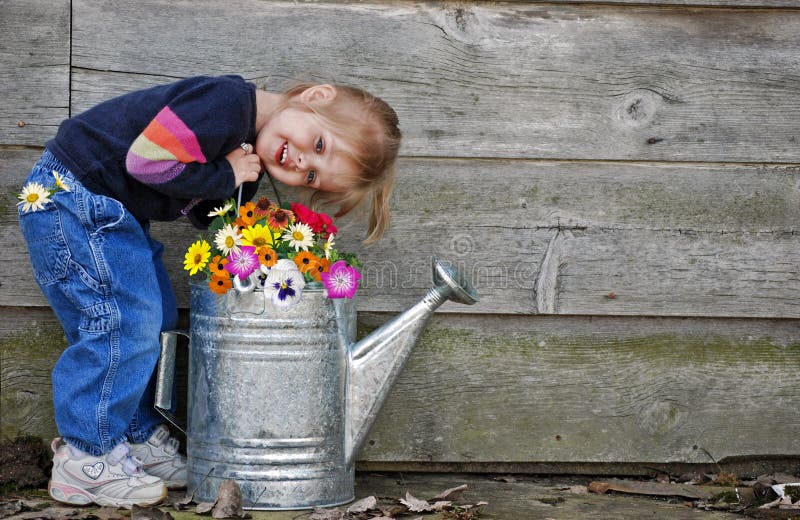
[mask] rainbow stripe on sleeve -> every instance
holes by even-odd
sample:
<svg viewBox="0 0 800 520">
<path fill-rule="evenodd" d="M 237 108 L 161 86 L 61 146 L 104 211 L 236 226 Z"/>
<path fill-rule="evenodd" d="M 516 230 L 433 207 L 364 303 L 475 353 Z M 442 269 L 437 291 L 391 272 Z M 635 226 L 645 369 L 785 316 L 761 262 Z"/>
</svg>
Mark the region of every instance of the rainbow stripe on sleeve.
<svg viewBox="0 0 800 520">
<path fill-rule="evenodd" d="M 178 176 L 185 168 L 187 163 L 196 162 L 203 163 L 207 162 L 195 134 L 169 107 L 164 107 L 136 139 L 129 149 L 126 160 L 126 166 L 129 173 L 139 181 L 149 184 L 159 184 L 167 182 Z"/>
</svg>

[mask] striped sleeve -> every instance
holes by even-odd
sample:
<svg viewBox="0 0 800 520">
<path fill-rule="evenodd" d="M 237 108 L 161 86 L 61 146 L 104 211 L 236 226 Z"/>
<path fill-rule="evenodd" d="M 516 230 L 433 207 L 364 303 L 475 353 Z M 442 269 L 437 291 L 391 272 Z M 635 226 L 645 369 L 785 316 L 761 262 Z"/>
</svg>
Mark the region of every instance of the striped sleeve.
<svg viewBox="0 0 800 520">
<path fill-rule="evenodd" d="M 206 163 L 207 159 L 202 151 L 196 135 L 169 107 L 164 107 L 135 140 L 129 149 L 126 160 L 126 168 L 132 176 L 141 182 L 148 184 L 162 184 L 170 181 L 182 173 L 189 163 Z"/>
</svg>

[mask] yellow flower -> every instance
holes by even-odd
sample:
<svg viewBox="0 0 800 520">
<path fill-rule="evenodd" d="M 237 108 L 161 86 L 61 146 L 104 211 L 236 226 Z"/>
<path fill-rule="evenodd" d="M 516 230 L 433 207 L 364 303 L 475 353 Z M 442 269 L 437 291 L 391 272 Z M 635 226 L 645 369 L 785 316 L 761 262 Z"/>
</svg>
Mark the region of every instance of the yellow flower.
<svg viewBox="0 0 800 520">
<path fill-rule="evenodd" d="M 206 265 L 210 257 L 210 244 L 204 240 L 198 240 L 191 245 L 185 255 L 184 266 L 185 270 L 190 271 L 190 275 L 196 274 L 198 270 L 203 269 Z"/>
<path fill-rule="evenodd" d="M 23 205 L 23 212 L 36 211 L 43 209 L 45 204 L 50 201 L 50 191 L 40 184 L 35 182 L 31 182 L 24 186 L 21 194 L 17 195 L 20 200 L 19 205 Z"/>
<path fill-rule="evenodd" d="M 71 191 L 69 187 L 64 181 L 60 174 L 57 171 L 53 170 L 52 173 L 56 181 L 56 186 L 61 189 L 68 192 Z"/>
<path fill-rule="evenodd" d="M 255 246 L 257 249 L 263 247 L 269 247 L 274 249 L 277 245 L 279 234 L 271 231 L 268 227 L 261 224 L 256 224 L 247 228 L 242 231 L 242 245 Z"/>
</svg>

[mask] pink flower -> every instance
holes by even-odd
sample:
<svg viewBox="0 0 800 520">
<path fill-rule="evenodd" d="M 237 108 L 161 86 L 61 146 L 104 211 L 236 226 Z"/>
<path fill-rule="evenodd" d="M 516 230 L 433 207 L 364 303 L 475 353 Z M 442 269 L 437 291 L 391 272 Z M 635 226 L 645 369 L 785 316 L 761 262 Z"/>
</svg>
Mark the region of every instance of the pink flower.
<svg viewBox="0 0 800 520">
<path fill-rule="evenodd" d="M 340 260 L 331 264 L 328 272 L 321 273 L 322 281 L 327 291 L 330 298 L 348 298 L 352 299 L 357 289 L 358 281 L 361 277 L 360 273 L 354 267 L 348 266 L 344 260 Z"/>
<path fill-rule="evenodd" d="M 225 265 L 225 269 L 234 275 L 237 275 L 242 280 L 248 277 L 255 269 L 259 267 L 259 262 L 257 254 L 255 252 L 256 248 L 253 246 L 240 246 L 239 251 L 232 251 L 228 257 L 229 262 Z"/>
</svg>

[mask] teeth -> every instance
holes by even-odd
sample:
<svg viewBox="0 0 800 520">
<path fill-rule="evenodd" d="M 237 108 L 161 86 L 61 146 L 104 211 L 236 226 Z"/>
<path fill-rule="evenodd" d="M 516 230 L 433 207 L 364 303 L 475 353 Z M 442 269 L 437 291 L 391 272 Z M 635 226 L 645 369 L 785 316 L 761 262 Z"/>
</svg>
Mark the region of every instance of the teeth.
<svg viewBox="0 0 800 520">
<path fill-rule="evenodd" d="M 288 149 L 288 143 L 285 143 L 283 147 L 283 151 L 281 156 L 280 163 L 282 166 L 285 162 L 287 157 Z"/>
</svg>

